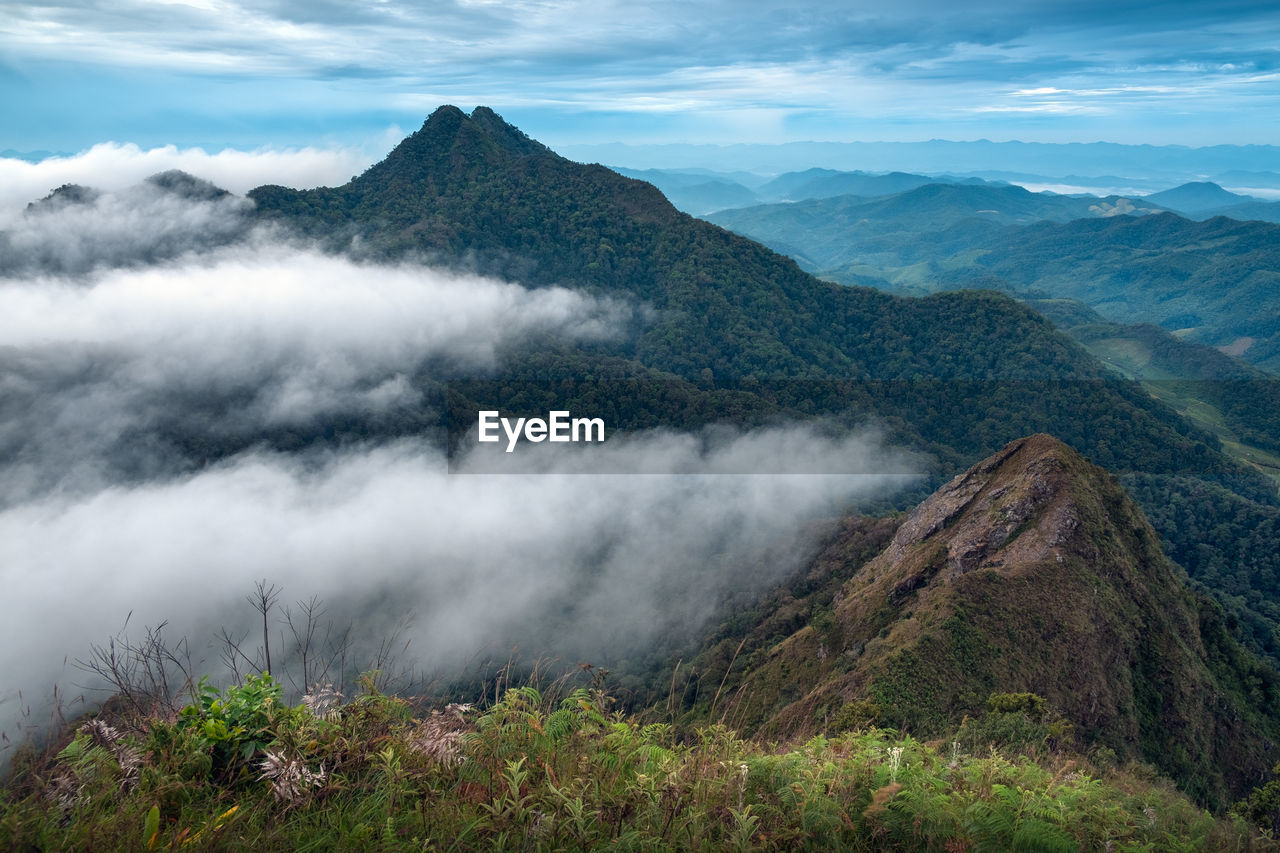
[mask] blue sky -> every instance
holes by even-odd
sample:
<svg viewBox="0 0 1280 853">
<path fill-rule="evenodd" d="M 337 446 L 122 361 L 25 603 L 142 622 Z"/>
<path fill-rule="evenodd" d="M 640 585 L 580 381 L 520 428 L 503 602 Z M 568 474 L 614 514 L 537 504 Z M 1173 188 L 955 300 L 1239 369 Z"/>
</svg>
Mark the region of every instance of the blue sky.
<svg viewBox="0 0 1280 853">
<path fill-rule="evenodd" d="M 738 0 L 634 3 L 566 0 L 362 0 L 63 0 L 37 4 L 0 2 L 0 149 L 76 151 L 105 140 L 217 148 L 321 144 L 377 146 L 390 135 L 415 129 L 438 104 L 487 105 L 549 145 L 604 142 L 776 143 L 801 140 L 881 140 L 970 139 L 1210 144 L 1280 143 L 1280 9 L 1274 1 L 1182 3 L 893 0 L 780 4 Z"/>
</svg>

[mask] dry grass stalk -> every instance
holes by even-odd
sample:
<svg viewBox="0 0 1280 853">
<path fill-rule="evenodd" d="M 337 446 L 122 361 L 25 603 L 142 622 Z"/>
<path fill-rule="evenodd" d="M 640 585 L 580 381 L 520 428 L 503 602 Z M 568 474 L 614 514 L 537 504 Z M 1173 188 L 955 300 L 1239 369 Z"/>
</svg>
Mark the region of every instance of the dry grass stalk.
<svg viewBox="0 0 1280 853">
<path fill-rule="evenodd" d="M 474 729 L 466 719 L 466 714 L 473 709 L 470 704 L 450 703 L 443 711 L 433 710 L 429 716 L 418 723 L 408 738 L 410 747 L 441 765 L 447 767 L 459 765 L 463 760 L 461 747 L 463 736 Z"/>
</svg>

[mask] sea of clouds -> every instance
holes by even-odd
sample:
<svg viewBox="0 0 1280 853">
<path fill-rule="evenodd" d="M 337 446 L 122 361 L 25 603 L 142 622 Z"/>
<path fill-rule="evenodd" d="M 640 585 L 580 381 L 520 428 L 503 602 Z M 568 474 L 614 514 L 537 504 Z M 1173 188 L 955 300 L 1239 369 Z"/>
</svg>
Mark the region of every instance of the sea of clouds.
<svg viewBox="0 0 1280 853">
<path fill-rule="evenodd" d="M 127 624 L 134 635 L 163 622 L 170 637 L 189 636 L 196 670 L 227 677 L 220 633 L 242 643 L 244 664 L 262 643 L 246 596 L 262 578 L 282 591 L 275 617 L 313 596 L 324 602 L 326 625 L 351 626 L 348 668 L 355 670 L 392 636 L 417 673 L 447 672 L 497 648 L 575 660 L 624 656 L 664 636 L 696 627 L 728 599 L 760 591 L 799 568 L 817 545 L 810 523 L 899 488 L 909 481 L 910 461 L 869 433 L 832 436 L 795 424 L 705 437 L 666 431 L 629 435 L 582 453 L 564 447 L 497 475 L 481 455 L 446 460 L 438 435 L 420 426 L 430 377 L 493 376 L 532 339 L 590 343 L 629 334 L 645 306 L 410 264 L 370 264 L 327 253 L 252 222 L 251 203 L 239 195 L 183 195 L 144 180 L 152 172 L 180 166 L 240 193 L 257 183 L 335 183 L 356 166 L 335 151 L 209 156 L 101 145 L 72 163 L 0 165 L 0 431 L 0 586 L 9 605 L 0 627 L 0 729 L 17 730 L 30 709 L 38 720 L 56 681 L 64 700 L 103 685 L 75 664 Z M 361 440 L 312 441 L 295 453 L 263 438 L 292 430 L 322 437 L 331 423 L 380 424 Z M 71 179 L 100 192 L 25 207 Z"/>
</svg>

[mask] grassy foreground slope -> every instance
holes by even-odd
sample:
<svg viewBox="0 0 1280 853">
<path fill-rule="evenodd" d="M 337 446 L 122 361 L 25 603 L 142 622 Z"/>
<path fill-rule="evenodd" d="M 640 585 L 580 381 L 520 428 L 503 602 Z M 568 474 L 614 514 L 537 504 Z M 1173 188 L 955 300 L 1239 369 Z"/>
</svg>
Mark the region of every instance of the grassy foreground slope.
<svg viewBox="0 0 1280 853">
<path fill-rule="evenodd" d="M 14 850 L 691 850 L 1231 850 L 1274 849 L 1239 818 L 1215 819 L 1140 772 L 1099 771 L 1083 760 L 1061 757 L 1044 765 L 956 744 L 927 744 L 872 728 L 785 746 L 755 744 L 718 725 L 679 734 L 666 724 L 642 725 L 610 710 L 609 696 L 591 686 L 574 690 L 557 703 L 524 686 L 481 712 L 455 705 L 430 712 L 408 701 L 371 692 L 345 704 L 311 695 L 298 707 L 283 706 L 270 679 L 254 679 L 243 687 L 211 692 L 174 719 L 145 719 L 127 733 L 96 719 L 79 728 L 54 758 L 32 764 L 0 794 L 0 846 Z"/>
</svg>

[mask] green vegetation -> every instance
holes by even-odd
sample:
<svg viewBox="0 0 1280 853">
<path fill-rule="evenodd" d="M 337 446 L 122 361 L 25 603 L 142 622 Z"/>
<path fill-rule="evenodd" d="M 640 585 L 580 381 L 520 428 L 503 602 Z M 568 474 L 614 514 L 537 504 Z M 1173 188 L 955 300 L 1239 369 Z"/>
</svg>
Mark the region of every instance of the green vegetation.
<svg viewBox="0 0 1280 853">
<path fill-rule="evenodd" d="M 223 694 L 255 720 L 266 719 L 265 743 L 215 766 L 215 748 L 195 728 L 152 718 L 114 727 L 99 719 L 81 725 L 57 753 L 29 763 L 0 795 L 0 845 L 8 849 L 130 850 L 468 850 L 663 849 L 750 850 L 1264 850 L 1273 846 L 1239 817 L 1214 819 L 1138 765 L 1116 771 L 1062 754 L 1039 763 L 958 740 L 933 745 L 869 727 L 786 746 L 746 742 L 721 725 L 678 731 L 664 723 L 643 725 L 611 709 L 611 698 L 597 685 L 578 688 L 557 701 L 528 686 L 512 689 L 490 707 L 476 711 L 458 704 L 430 712 L 406 700 L 370 691 L 348 703 L 281 705 L 265 678 Z M 183 720 L 209 714 L 204 701 L 183 711 Z M 1002 717 L 1026 717 L 1017 710 L 992 713 Z"/>
<path fill-rule="evenodd" d="M 1128 325 L 1109 323 L 1082 304 L 1071 300 L 1027 299 L 1027 304 L 1049 317 L 1054 323 L 1110 368 L 1131 379 L 1139 381 L 1151 395 L 1170 406 L 1189 421 L 1219 439 L 1225 453 L 1280 481 L 1280 399 L 1280 381 L 1273 375 L 1228 356 L 1214 348 L 1186 340 L 1150 324 Z"/>
<path fill-rule="evenodd" d="M 283 689 L 265 673 L 260 676 L 249 676 L 243 686 L 230 686 L 221 694 L 202 679 L 196 688 L 197 702 L 184 708 L 179 715 L 176 727 L 178 731 L 188 733 L 201 750 L 209 752 L 215 769 L 229 768 L 237 758 L 246 760 L 266 746 L 271 737 L 271 710 L 282 703 Z"/>
<path fill-rule="evenodd" d="M 1061 225 L 1043 222 L 993 242 L 979 263 L 981 268 L 1007 282 L 1011 288 L 1079 299 L 1118 323 L 1154 323 L 1173 331 L 1185 330 L 1193 340 L 1224 347 L 1246 337 L 1257 341 L 1242 352 L 1245 359 L 1269 367 L 1277 366 L 1267 353 L 1280 331 L 1276 284 L 1280 274 L 1276 224 L 1218 218 L 1195 223 L 1167 213 L 1149 217 L 1082 220 Z"/>
<path fill-rule="evenodd" d="M 1280 658 L 1280 552 L 1273 545 L 1280 532 L 1280 509 L 1251 500 L 1205 483 L 1133 474 L 1123 479 L 1128 490 L 1149 509 L 1147 514 L 1170 556 L 1186 569 L 1191 578 L 1212 592 L 1227 613 L 1229 629 L 1255 651 L 1273 661 Z"/>
<path fill-rule="evenodd" d="M 795 257 L 807 270 L 850 284 L 849 273 L 858 271 L 889 281 L 902 293 L 929 293 L 943 288 L 938 283 L 952 270 L 964 269 L 1010 226 L 1023 226 L 1046 220 L 1061 222 L 1113 214 L 1119 209 L 1147 213 L 1161 208 L 1121 198 L 1080 198 L 1033 193 L 1019 186 L 971 185 L 920 180 L 915 186 L 885 189 L 878 193 L 859 192 L 831 197 L 721 211 L 708 216 L 709 220 Z"/>
<path fill-rule="evenodd" d="M 1185 589 L 1155 545 L 1155 536 L 1115 482 L 1055 440 L 1037 435 L 1003 450 L 906 516 L 843 520 L 809 570 L 759 603 L 729 615 L 688 666 L 658 673 L 665 699 L 630 674 L 629 715 L 617 710 L 600 671 L 583 687 L 515 688 L 479 712 L 458 704 L 439 709 L 379 692 L 376 673 L 362 678 L 363 694 L 346 704 L 332 689 L 312 690 L 297 707 L 283 703 L 281 686 L 264 674 L 219 691 L 200 680 L 189 705 L 169 715 L 137 715 L 147 703 L 113 702 L 117 715 L 79 725 L 42 755 L 21 754 L 0 797 L 0 846 L 42 849 L 745 849 L 882 850 L 1273 849 L 1245 820 L 1266 822 L 1272 789 L 1261 787 L 1230 816 L 1215 819 L 1191 801 L 1222 809 L 1253 786 L 1280 687 L 1229 635 L 1219 609 Z M 1045 558 L 1046 541 L 1063 559 Z"/>
<path fill-rule="evenodd" d="M 1270 480 L 1269 488 L 1258 488 L 1257 480 L 1228 482 L 1218 474 L 1177 473 L 1151 453 L 1133 456 L 1132 436 L 1115 445 L 1121 427 L 1091 430 L 1095 411 L 1083 408 L 1077 425 L 1091 434 L 1054 432 L 1091 459 L 1119 473 L 1162 537 L 1166 550 L 1226 610 L 1229 627 L 1253 651 L 1280 665 L 1280 612 L 1276 608 L 1280 545 L 1275 484 L 1280 481 L 1280 395 L 1275 375 L 1228 356 L 1194 338 L 1226 344 L 1238 337 L 1257 337 L 1245 356 L 1273 368 L 1276 287 L 1275 225 L 1215 220 L 1198 224 L 1172 216 L 1097 218 L 1014 227 L 972 215 L 984 188 L 954 187 L 880 200 L 872 211 L 864 200 L 838 199 L 726 212 L 713 218 L 804 260 L 813 268 L 846 264 L 832 279 L 861 285 L 878 276 L 884 288 L 916 293 L 979 286 L 1018 294 L 1108 367 L 1178 413 L 1193 430 L 1182 432 Z M 953 448 L 981 445 L 934 429 L 929 409 L 945 406 L 946 392 L 914 407 L 909 417 L 921 433 Z M 994 399 L 974 395 L 969 409 L 951 410 L 953 424 L 963 412 L 972 431 Z M 1171 324 L 1198 328 L 1179 337 L 1152 324 L 1178 314 L 1195 314 L 1199 320 Z M 1185 443 L 1179 451 L 1187 462 L 1204 451 Z M 1022 402 L 1009 399 L 995 412 L 1017 412 Z M 1000 209 L 1007 220 L 1015 211 L 1012 195 Z M 1058 218 L 1048 208 L 1030 212 L 1043 219 Z M 1133 324 L 1108 322 L 1098 311 Z"/>
<path fill-rule="evenodd" d="M 1274 836 L 1275 832 L 1280 831 L 1280 765 L 1276 765 L 1272 772 L 1275 778 L 1258 787 L 1249 796 L 1232 807 L 1232 813 L 1246 818 Z"/>
</svg>

